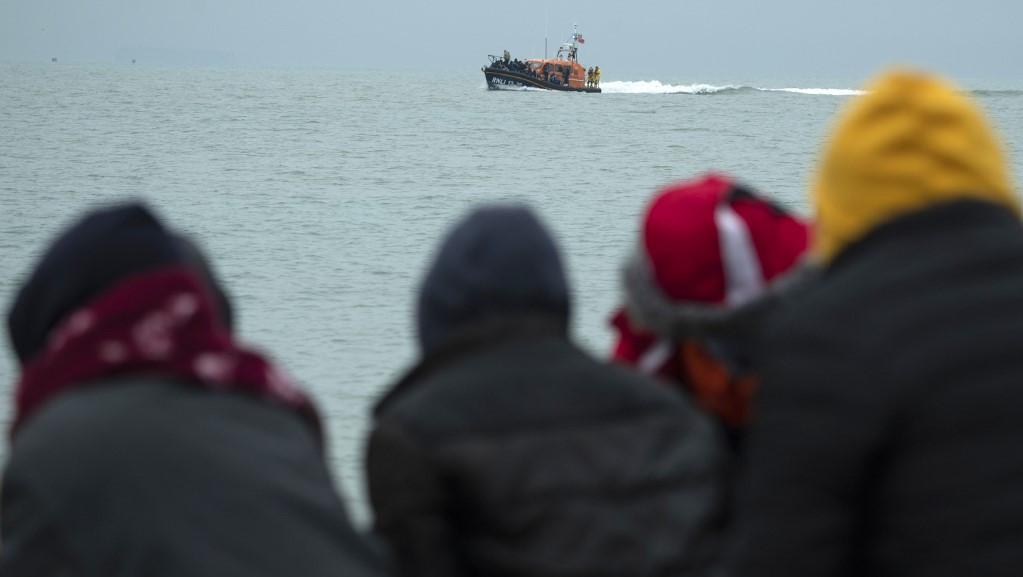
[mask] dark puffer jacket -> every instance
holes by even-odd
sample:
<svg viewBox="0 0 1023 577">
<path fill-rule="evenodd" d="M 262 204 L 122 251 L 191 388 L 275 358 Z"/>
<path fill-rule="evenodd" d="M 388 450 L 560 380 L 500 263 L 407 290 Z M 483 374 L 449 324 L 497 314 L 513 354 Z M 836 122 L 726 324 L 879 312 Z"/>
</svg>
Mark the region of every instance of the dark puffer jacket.
<svg viewBox="0 0 1023 577">
<path fill-rule="evenodd" d="M 0 573 L 6 577 L 156 577 L 369 576 L 382 574 L 379 561 L 352 528 L 334 488 L 313 432 L 298 416 L 261 401 L 231 394 L 220 394 L 164 380 L 128 378 L 63 395 L 42 409 L 17 435 L 3 481 L 3 552 Z"/>
<path fill-rule="evenodd" d="M 743 500 L 737 577 L 783 576 L 802 577 L 881 575 L 944 577 L 1018 575 L 1023 564 L 1023 385 L 1023 227 L 1009 210 L 979 201 L 962 201 L 936 206 L 885 224 L 840 254 L 819 280 L 794 298 L 789 310 L 774 322 L 765 343 L 765 378 L 759 416 L 751 437 L 747 499 Z"/>
<path fill-rule="evenodd" d="M 378 531 L 391 542 L 404 575 L 576 576 L 703 575 L 716 556 L 725 489 L 723 442 L 707 418 L 677 396 L 627 369 L 597 362 L 566 340 L 567 290 L 552 242 L 531 216 L 520 209 L 493 209 L 475 214 L 450 236 L 427 280 L 421 304 L 431 322 L 424 360 L 379 403 L 368 452 L 369 489 Z M 487 311 L 475 320 L 472 311 Z"/>
</svg>

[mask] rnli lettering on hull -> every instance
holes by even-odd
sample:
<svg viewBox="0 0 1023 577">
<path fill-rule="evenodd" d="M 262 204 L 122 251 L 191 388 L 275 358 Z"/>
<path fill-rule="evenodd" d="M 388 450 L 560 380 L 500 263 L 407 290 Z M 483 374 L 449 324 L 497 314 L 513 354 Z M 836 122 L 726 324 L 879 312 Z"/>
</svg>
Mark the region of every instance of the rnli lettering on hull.
<svg viewBox="0 0 1023 577">
<path fill-rule="evenodd" d="M 496 89 L 516 87 L 530 87 L 550 90 L 583 92 L 592 93 L 597 93 L 601 92 L 600 88 L 592 87 L 585 87 L 577 88 L 564 85 L 551 83 L 539 78 L 507 71 L 485 68 L 483 71 L 487 80 L 488 88 L 492 89 Z"/>
<path fill-rule="evenodd" d="M 507 77 L 497 74 L 487 76 L 487 78 L 489 87 L 494 88 L 509 87 L 520 88 L 542 88 L 538 85 L 532 84 L 527 84 L 525 80 Z"/>
</svg>

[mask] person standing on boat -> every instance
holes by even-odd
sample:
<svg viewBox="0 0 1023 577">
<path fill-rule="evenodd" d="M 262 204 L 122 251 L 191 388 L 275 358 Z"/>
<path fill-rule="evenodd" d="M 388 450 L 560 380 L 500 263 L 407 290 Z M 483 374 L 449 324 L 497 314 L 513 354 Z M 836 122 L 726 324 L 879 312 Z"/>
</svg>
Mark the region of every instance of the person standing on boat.
<svg viewBox="0 0 1023 577">
<path fill-rule="evenodd" d="M 593 67 L 589 67 L 587 70 L 586 79 L 586 86 L 588 87 L 592 87 L 593 83 Z"/>
<path fill-rule="evenodd" d="M 368 486 L 377 531 L 391 543 L 402 576 L 451 577 L 484 575 L 565 577 L 651 575 L 704 576 L 718 555 L 720 505 L 724 500 L 726 451 L 723 440 L 707 416 L 680 397 L 630 369 L 597 361 L 569 341 L 570 290 L 555 242 L 530 210 L 513 205 L 478 209 L 456 226 L 445 240 L 422 285 L 418 305 L 418 339 L 423 358 L 376 406 L 367 457 Z"/>
<path fill-rule="evenodd" d="M 598 65 L 594 68 L 593 79 L 593 86 L 595 87 L 599 86 L 600 83 L 601 71 Z"/>
</svg>

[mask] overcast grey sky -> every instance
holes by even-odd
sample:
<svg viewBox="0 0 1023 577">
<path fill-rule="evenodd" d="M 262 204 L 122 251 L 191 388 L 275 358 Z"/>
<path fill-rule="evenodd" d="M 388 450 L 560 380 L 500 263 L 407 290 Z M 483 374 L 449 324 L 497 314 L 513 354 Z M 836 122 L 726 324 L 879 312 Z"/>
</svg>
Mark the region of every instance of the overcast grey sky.
<svg viewBox="0 0 1023 577">
<path fill-rule="evenodd" d="M 552 47 L 569 34 L 574 21 L 588 40 L 581 54 L 584 64 L 601 64 L 606 79 L 722 82 L 758 79 L 860 79 L 888 63 L 914 63 L 968 80 L 992 81 L 1002 87 L 1023 85 L 1023 35 L 1020 31 L 1023 3 L 1012 0 L 761 0 L 656 0 L 571 2 L 552 0 L 526 0 L 522 2 L 374 0 L 0 0 L 0 60 L 47 61 L 53 55 L 64 61 L 127 61 L 134 57 L 144 61 L 178 64 L 298 65 L 398 69 L 421 67 L 439 71 L 476 70 L 487 55 L 507 48 L 516 56 L 540 56 L 547 21 Z"/>
</svg>

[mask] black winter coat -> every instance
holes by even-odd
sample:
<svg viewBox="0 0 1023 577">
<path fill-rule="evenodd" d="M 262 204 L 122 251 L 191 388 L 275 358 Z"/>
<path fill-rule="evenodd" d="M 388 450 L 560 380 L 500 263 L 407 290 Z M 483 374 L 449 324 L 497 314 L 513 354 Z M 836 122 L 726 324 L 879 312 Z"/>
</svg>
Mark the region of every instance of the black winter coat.
<svg viewBox="0 0 1023 577">
<path fill-rule="evenodd" d="M 3 549 L 0 572 L 5 577 L 253 577 L 380 576 L 380 562 L 349 524 L 343 505 L 334 490 L 314 433 L 296 413 L 246 396 L 218 393 L 164 380 L 130 378 L 66 393 L 51 401 L 17 433 L 2 488 Z"/>
<path fill-rule="evenodd" d="M 567 341 L 560 323 L 524 319 L 471 326 L 455 336 L 396 386 L 378 407 L 368 453 L 369 488 L 378 531 L 391 542 L 404 575 L 433 576 L 578 576 L 701 575 L 711 563 L 717 550 L 724 496 L 723 443 L 708 418 L 666 389 L 624 368 L 596 362 Z"/>
<path fill-rule="evenodd" d="M 954 202 L 904 217 L 881 227 L 840 255 L 817 282 L 804 290 L 768 329 L 764 352 L 765 375 L 758 420 L 750 437 L 747 494 L 740 511 L 740 542 L 735 577 L 918 576 L 922 577 L 1017 576 L 1023 569 L 1023 359 L 1023 230 L 1017 218 L 1002 208 L 978 202 Z"/>
</svg>

